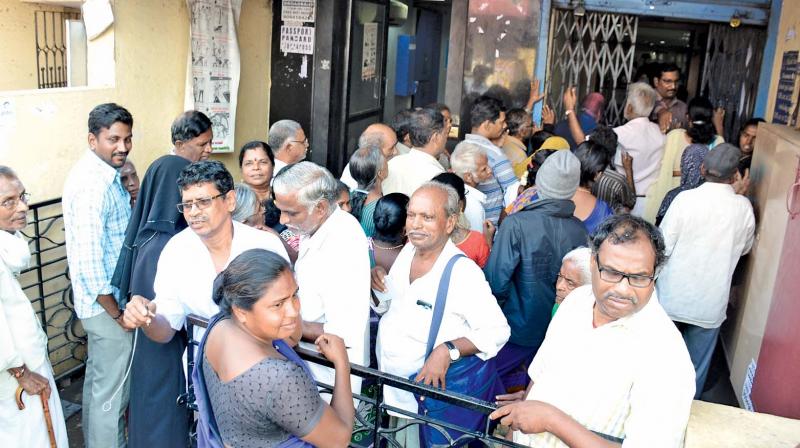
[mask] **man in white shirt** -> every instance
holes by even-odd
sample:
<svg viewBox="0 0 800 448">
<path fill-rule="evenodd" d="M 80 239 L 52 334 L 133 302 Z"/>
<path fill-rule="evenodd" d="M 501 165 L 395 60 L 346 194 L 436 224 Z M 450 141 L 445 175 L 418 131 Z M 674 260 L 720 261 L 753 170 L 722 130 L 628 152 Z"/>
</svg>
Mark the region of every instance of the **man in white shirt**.
<svg viewBox="0 0 800 448">
<path fill-rule="evenodd" d="M 451 363 L 473 354 L 485 361 L 493 358 L 509 338 L 510 328 L 479 267 L 469 258 L 459 259 L 453 267 L 443 317 L 430 356 L 425 360 L 428 339 L 438 288 L 444 269 L 453 256 L 463 253 L 449 240 L 459 213 L 458 196 L 452 187 L 436 182 L 428 182 L 416 190 L 409 203 L 406 224 L 409 242 L 399 254 L 388 275 L 382 268 L 376 267 L 372 274 L 374 289 L 385 293 L 389 309 L 380 321 L 376 349 L 380 370 L 406 378 L 417 373 L 415 380 L 436 387 L 446 387 L 444 380 Z M 385 403 L 416 414 L 418 406 L 412 393 L 389 387 L 384 389 Z"/>
<path fill-rule="evenodd" d="M 281 211 L 281 222 L 301 238 L 295 269 L 295 274 L 299 289 L 303 322 L 303 341 L 313 342 L 323 333 L 335 334 L 344 340 L 350 362 L 361 365 L 369 365 L 368 331 L 370 302 L 370 267 L 368 241 L 358 221 L 350 214 L 340 209 L 336 204 L 337 181 L 328 170 L 310 162 L 301 162 L 291 166 L 277 176 L 273 184 L 276 205 Z M 334 370 L 311 364 L 311 370 L 317 381 L 330 385 L 334 384 Z M 353 392 L 360 392 L 361 378 L 353 376 L 350 381 Z"/>
<path fill-rule="evenodd" d="M 739 258 L 748 252 L 753 245 L 755 223 L 752 205 L 746 197 L 736 194 L 731 184 L 737 171 L 741 152 L 733 145 L 725 143 L 716 147 L 707 154 L 701 169 L 705 182 L 697 188 L 680 192 L 671 204 L 661 224 L 669 259 L 657 282 L 658 293 L 663 307 L 681 331 L 696 371 L 696 398 L 700 398 L 721 325 L 725 319 L 732 277 Z"/>
<path fill-rule="evenodd" d="M 484 203 L 487 196 L 476 188 L 479 184 L 488 180 L 492 175 L 492 171 L 489 165 L 486 150 L 480 146 L 468 141 L 461 141 L 455 148 L 450 158 L 451 171 L 464 180 L 466 197 L 466 205 L 464 213 L 470 224 L 471 230 L 484 233 L 485 214 Z"/>
<path fill-rule="evenodd" d="M 255 229 L 232 220 L 231 215 L 236 203 L 233 179 L 231 175 L 219 161 L 201 161 L 190 164 L 182 170 L 178 183 L 182 202 L 176 205 L 190 226 L 169 239 L 159 258 L 154 284 L 155 297 L 152 301 L 140 295 L 133 295 L 124 312 L 124 323 L 130 328 L 141 328 L 148 337 L 156 342 L 167 343 L 185 324 L 186 315 L 193 314 L 209 319 L 220 310 L 212 300 L 213 282 L 217 275 L 239 254 L 249 249 L 261 248 L 274 252 L 290 260 L 279 238 L 273 234 Z M 198 342 L 204 331 L 198 328 L 193 336 Z"/>
<path fill-rule="evenodd" d="M 275 176 L 281 169 L 290 164 L 296 163 L 305 159 L 309 146 L 309 142 L 300 124 L 294 120 L 284 119 L 273 123 L 268 132 L 268 143 L 274 154 L 274 167 L 273 172 Z"/>
<path fill-rule="evenodd" d="M 529 369 L 531 380 L 526 400 L 505 406 L 494 412 L 490 417 L 516 430 L 512 436 L 515 442 L 538 447 L 603 446 L 600 433 L 627 447 L 682 447 L 694 392 L 694 374 L 689 355 L 679 333 L 654 294 L 654 280 L 665 259 L 664 241 L 658 229 L 641 218 L 630 215 L 613 215 L 598 227 L 591 241 L 591 284 L 577 288 L 562 302 L 549 327 L 544 341 Z"/>
<path fill-rule="evenodd" d="M 57 448 L 68 448 L 67 434 L 59 396 L 48 357 L 47 336 L 17 278 L 21 271 L 29 266 L 30 254 L 28 243 L 19 232 L 26 227 L 29 195 L 15 173 L 10 168 L 0 165 L 0 423 L 0 446 L 7 447 L 15 446 L 37 448 L 50 447 L 41 400 L 47 400 Z M 22 390 L 21 397 L 25 407 L 22 411 L 17 406 L 15 394 L 18 389 Z"/>
<path fill-rule="evenodd" d="M 387 125 L 380 123 L 375 123 L 368 126 L 359 138 L 357 149 L 372 147 L 379 148 L 387 161 L 390 160 L 398 154 L 397 144 L 398 140 L 394 130 Z M 340 179 L 351 191 L 358 188 L 358 184 L 350 172 L 350 162 L 344 168 Z"/>
<path fill-rule="evenodd" d="M 419 186 L 445 171 L 438 161 L 439 155 L 444 151 L 447 137 L 444 133 L 445 125 L 443 116 L 435 110 L 427 108 L 411 111 L 408 124 L 410 141 L 412 148 L 408 153 L 397 156 L 389 162 L 389 174 L 382 184 L 383 195 L 397 192 L 402 193 L 410 197 Z"/>
<path fill-rule="evenodd" d="M 647 84 L 642 82 L 632 83 L 628 88 L 624 113 L 627 123 L 613 129 L 618 137 L 618 143 L 620 148 L 615 155 L 614 163 L 618 172 L 625 173 L 622 161 L 622 153 L 627 152 L 633 159 L 633 173 L 636 190 L 638 197 L 632 213 L 640 217 L 645 210 L 646 196 L 649 188 L 657 179 L 664 152 L 665 137 L 657 124 L 650 121 L 649 116 L 658 98 L 657 92 Z"/>
</svg>

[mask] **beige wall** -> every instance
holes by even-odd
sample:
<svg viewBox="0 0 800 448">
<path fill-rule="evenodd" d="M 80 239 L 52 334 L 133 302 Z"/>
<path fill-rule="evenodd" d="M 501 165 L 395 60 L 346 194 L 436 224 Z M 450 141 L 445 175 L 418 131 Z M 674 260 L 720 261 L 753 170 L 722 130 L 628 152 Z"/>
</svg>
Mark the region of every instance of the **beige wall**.
<svg viewBox="0 0 800 448">
<path fill-rule="evenodd" d="M 765 116 L 766 122 L 771 122 L 773 115 L 775 104 L 775 99 L 780 73 L 783 55 L 787 51 L 800 51 L 800 2 L 797 0 L 783 0 L 778 37 L 777 40 L 775 58 L 772 64 L 771 79 Z M 795 36 L 787 41 L 787 34 L 792 27 L 795 31 Z"/>
<path fill-rule="evenodd" d="M 142 173 L 153 160 L 167 152 L 171 146 L 169 129 L 172 121 L 183 109 L 189 28 L 188 10 L 184 1 L 143 0 L 131 1 L 118 1 L 114 2 L 115 23 L 114 30 L 116 65 L 116 85 L 112 88 L 79 88 L 10 92 L 0 92 L 0 104 L 10 100 L 12 115 L 0 122 L 0 163 L 13 167 L 19 174 L 35 202 L 60 196 L 68 170 L 85 151 L 87 135 L 86 122 L 89 111 L 98 103 L 114 101 L 128 108 L 134 116 L 134 143 L 131 158 Z M 244 0 L 238 34 L 241 54 L 241 77 L 235 136 L 236 148 L 252 138 L 266 139 L 268 106 L 271 18 L 271 3 L 267 0 Z M 240 176 L 235 154 L 213 156 L 222 160 L 238 180 Z M 0 0 L 0 6 L 16 4 L 19 0 Z"/>
</svg>

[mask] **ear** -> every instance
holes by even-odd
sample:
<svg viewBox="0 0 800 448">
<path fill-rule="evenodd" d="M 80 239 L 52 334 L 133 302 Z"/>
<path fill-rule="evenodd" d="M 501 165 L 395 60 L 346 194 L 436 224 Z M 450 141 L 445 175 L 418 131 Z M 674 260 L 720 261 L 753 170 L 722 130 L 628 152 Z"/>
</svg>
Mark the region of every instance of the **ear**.
<svg viewBox="0 0 800 448">
<path fill-rule="evenodd" d="M 88 134 L 87 140 L 88 144 L 92 151 L 96 150 L 97 136 L 90 132 Z"/>
<path fill-rule="evenodd" d="M 446 225 L 446 231 L 447 235 L 451 235 L 453 232 L 455 228 L 458 219 L 458 215 L 457 214 L 451 216 L 447 218 Z"/>
<path fill-rule="evenodd" d="M 232 317 L 241 323 L 245 323 L 247 320 L 247 313 L 243 310 L 237 307 L 233 306 L 232 308 L 231 306 Z"/>
<path fill-rule="evenodd" d="M 233 189 L 226 193 L 224 197 L 228 211 L 232 214 L 235 209 L 236 205 L 236 193 L 235 189 Z"/>
</svg>

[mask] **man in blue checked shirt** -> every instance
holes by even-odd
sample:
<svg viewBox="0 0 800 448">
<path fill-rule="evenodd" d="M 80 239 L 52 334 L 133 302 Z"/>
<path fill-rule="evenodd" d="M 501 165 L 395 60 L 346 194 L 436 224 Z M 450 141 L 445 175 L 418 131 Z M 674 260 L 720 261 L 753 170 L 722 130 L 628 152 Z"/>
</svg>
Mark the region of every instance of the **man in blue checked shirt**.
<svg viewBox="0 0 800 448">
<path fill-rule="evenodd" d="M 127 383 L 115 394 L 123 379 L 131 351 L 131 334 L 123 325 L 117 288 L 110 285 L 131 213 L 130 196 L 121 182 L 119 170 L 125 163 L 131 150 L 133 118 L 125 108 L 113 103 L 97 105 L 90 113 L 88 121 L 88 139 L 89 149 L 71 170 L 65 184 L 62 202 L 66 236 L 68 263 L 72 285 L 75 311 L 88 335 L 88 354 L 83 388 L 82 419 L 85 444 L 87 448 L 112 448 L 125 447 L 124 414 L 128 401 Z"/>
<path fill-rule="evenodd" d="M 475 100 L 470 110 L 470 122 L 472 133 L 466 134 L 465 140 L 478 145 L 486 150 L 493 176 L 478 185 L 478 190 L 487 195 L 484 204 L 487 220 L 497 227 L 504 205 L 504 197 L 508 194 L 511 200 L 516 197 L 516 192 L 519 181 L 515 176 L 512 165 L 501 149 L 491 142 L 500 138 L 506 131 L 504 106 L 500 100 L 487 96 L 481 96 Z"/>
</svg>

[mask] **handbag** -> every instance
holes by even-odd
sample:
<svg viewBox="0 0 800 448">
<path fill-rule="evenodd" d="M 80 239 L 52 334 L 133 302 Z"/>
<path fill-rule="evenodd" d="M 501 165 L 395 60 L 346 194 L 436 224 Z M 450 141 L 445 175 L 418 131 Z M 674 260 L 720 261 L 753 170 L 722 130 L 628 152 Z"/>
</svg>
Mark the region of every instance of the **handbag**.
<svg viewBox="0 0 800 448">
<path fill-rule="evenodd" d="M 456 392 L 486 401 L 493 401 L 496 395 L 503 392 L 502 384 L 498 375 L 494 358 L 485 361 L 473 354 L 462 358 L 448 367 L 445 379 L 448 391 Z M 481 430 L 486 420 L 486 414 L 429 398 L 423 398 L 415 393 L 419 414 L 473 430 Z M 431 353 L 440 328 L 446 302 L 452 270 L 455 263 L 464 254 L 457 254 L 450 259 L 443 272 L 439 285 L 427 342 L 425 358 L 427 360 Z M 450 443 L 443 433 L 428 424 L 420 428 L 420 446 L 429 446 Z M 459 431 L 443 428 L 454 441 L 464 434 Z M 416 375 L 412 375 L 410 379 L 414 379 Z"/>
</svg>

